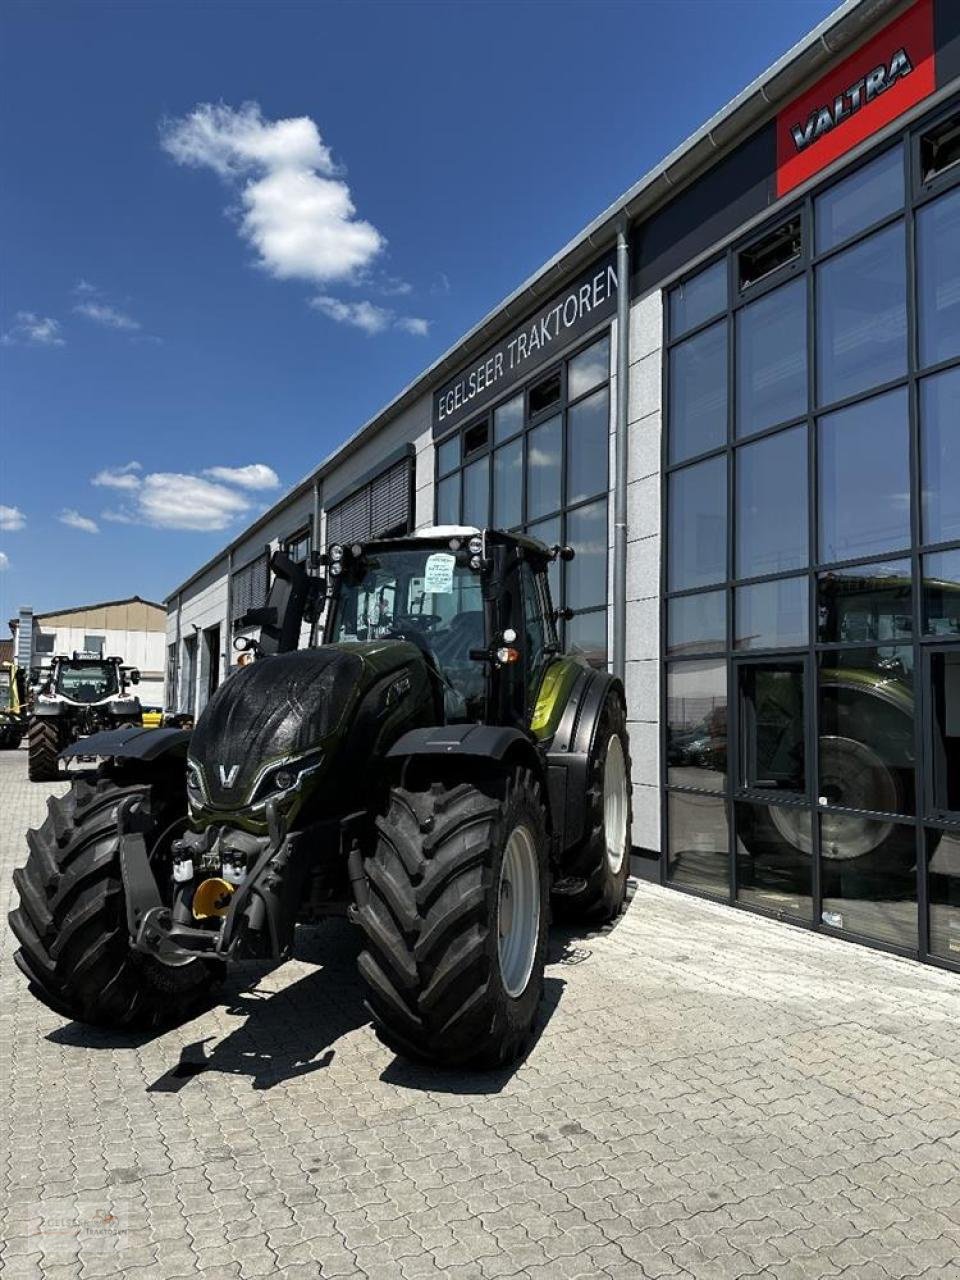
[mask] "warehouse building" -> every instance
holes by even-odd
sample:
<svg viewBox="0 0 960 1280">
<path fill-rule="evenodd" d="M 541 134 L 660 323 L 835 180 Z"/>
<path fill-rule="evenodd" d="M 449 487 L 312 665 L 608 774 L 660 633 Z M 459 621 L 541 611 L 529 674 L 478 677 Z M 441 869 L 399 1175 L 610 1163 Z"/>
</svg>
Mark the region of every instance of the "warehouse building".
<svg viewBox="0 0 960 1280">
<path fill-rule="evenodd" d="M 960 6 L 953 0 L 860 0 L 845 4 L 597 219 L 269 511 L 168 598 L 168 703 L 196 712 L 229 669 L 235 621 L 267 592 L 272 547 L 302 557 L 330 543 L 447 523 L 512 527 L 576 547 L 576 559 L 555 566 L 555 602 L 572 613 L 563 624 L 567 646 L 624 677 L 633 754 L 634 848 L 655 861 L 662 883 L 835 935 L 960 969 Z"/>
</svg>

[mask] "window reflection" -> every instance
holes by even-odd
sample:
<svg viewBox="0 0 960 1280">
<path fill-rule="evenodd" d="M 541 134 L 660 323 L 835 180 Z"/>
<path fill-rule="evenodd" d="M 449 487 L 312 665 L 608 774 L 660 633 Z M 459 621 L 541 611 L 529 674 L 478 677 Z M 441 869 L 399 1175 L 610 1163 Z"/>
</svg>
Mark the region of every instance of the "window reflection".
<svg viewBox="0 0 960 1280">
<path fill-rule="evenodd" d="M 960 355 L 960 187 L 923 207 L 917 214 L 917 267 L 919 298 L 919 329 L 921 364 L 926 366 Z"/>
<path fill-rule="evenodd" d="M 818 403 L 830 404 L 901 376 L 906 373 L 906 277 L 903 223 L 897 223 L 823 264 L 817 271 L 817 317 Z"/>
<path fill-rule="evenodd" d="M 481 528 L 486 527 L 489 522 L 489 456 L 484 456 L 465 468 L 463 472 L 463 521 L 465 525 Z"/>
<path fill-rule="evenodd" d="M 727 750 L 727 681 L 726 664 L 723 660 L 714 662 L 687 662 L 670 664 L 667 674 L 667 761 L 669 782 L 673 785 L 695 787 L 712 791 L 722 791 L 725 785 Z"/>
<path fill-rule="evenodd" d="M 522 428 L 524 415 L 523 405 L 524 399 L 522 393 L 496 409 L 494 413 L 494 435 L 495 443 L 500 443 L 514 435 Z"/>
<path fill-rule="evenodd" d="M 592 666 L 601 668 L 606 666 L 607 656 L 607 623 L 606 610 L 601 610 L 577 615 L 566 623 L 566 648 L 569 653 L 583 655 Z"/>
<path fill-rule="evenodd" d="M 912 635 L 912 593 L 910 560 L 904 560 L 831 570 L 819 575 L 817 586 L 818 637 L 822 642 L 857 643 L 881 642 L 901 639 L 910 640 Z"/>
<path fill-rule="evenodd" d="M 609 446 L 609 398 L 607 389 L 603 388 L 568 410 L 567 419 L 568 460 L 567 473 L 567 502 L 571 504 L 606 490 Z"/>
<path fill-rule="evenodd" d="M 668 878 L 672 883 L 693 888 L 707 895 L 729 898 L 729 839 L 726 801 L 718 797 L 672 792 L 668 796 Z"/>
<path fill-rule="evenodd" d="M 533 519 L 558 509 L 561 504 L 560 486 L 561 464 L 561 418 L 556 416 L 529 433 L 527 440 L 527 516 Z"/>
<path fill-rule="evenodd" d="M 922 471 L 923 475 L 922 502 L 924 537 L 928 544 L 960 539 L 960 366 L 926 379 L 921 383 L 920 396 Z"/>
<path fill-rule="evenodd" d="M 820 559 L 825 562 L 850 559 L 879 554 L 910 545 L 910 483 L 907 402 L 906 388 L 902 388 L 823 417 L 819 423 Z"/>
<path fill-rule="evenodd" d="M 745 801 L 736 803 L 737 896 L 739 901 L 808 922 L 812 919 L 812 843 L 810 810 L 802 806 L 764 805 Z"/>
<path fill-rule="evenodd" d="M 807 428 L 796 427 L 739 448 L 736 453 L 736 484 L 737 576 L 746 578 L 804 567 L 808 560 Z"/>
<path fill-rule="evenodd" d="M 438 474 L 442 476 L 447 474 L 460 464 L 460 435 L 456 434 L 443 442 L 438 447 Z"/>
<path fill-rule="evenodd" d="M 497 528 L 509 529 L 519 524 L 522 517 L 522 440 L 518 438 L 511 443 L 498 449 L 494 455 L 494 466 L 493 523 Z"/>
<path fill-rule="evenodd" d="M 721 650 L 726 647 L 726 619 L 725 594 L 722 590 L 672 598 L 668 603 L 667 634 L 667 652 L 672 655 L 691 654 Z"/>
<path fill-rule="evenodd" d="M 913 648 L 906 646 L 884 646 L 873 648 L 827 652 L 820 654 L 820 773 L 818 793 L 821 805 L 899 814 L 915 813 L 915 780 Z M 877 834 L 878 824 L 838 815 L 825 820 L 825 828 L 837 846 L 837 856 L 859 856 L 875 850 L 882 841 Z"/>
<path fill-rule="evenodd" d="M 606 381 L 609 375 L 610 353 L 610 343 L 609 334 L 605 334 L 602 339 L 568 362 L 568 384 L 567 395 L 569 400 L 577 399 L 601 383 Z"/>
<path fill-rule="evenodd" d="M 671 336 L 675 338 L 707 321 L 714 315 L 725 309 L 727 304 L 727 275 L 725 258 L 721 260 L 671 290 L 669 303 Z"/>
<path fill-rule="evenodd" d="M 823 894 L 822 921 L 827 927 L 864 936 L 879 942 L 916 949 L 918 941 L 916 887 L 916 833 L 913 825 L 846 818 L 839 840 L 835 834 L 841 815 L 821 814 L 821 877 Z"/>
<path fill-rule="evenodd" d="M 737 316 L 737 433 L 742 436 L 803 415 L 807 406 L 806 281 L 799 279 L 766 295 L 740 311 Z"/>
<path fill-rule="evenodd" d="M 559 516 L 528 526 L 527 532 L 532 536 L 538 539 L 549 548 L 561 544 L 561 529 Z M 548 567 L 548 575 L 550 586 L 552 603 L 555 609 L 560 607 L 561 601 L 560 585 L 561 561 L 552 559 Z"/>
<path fill-rule="evenodd" d="M 960 548 L 923 556 L 924 627 L 926 633 L 952 639 L 960 637 Z"/>
<path fill-rule="evenodd" d="M 678 590 L 716 583 L 726 578 L 726 511 L 727 505 L 726 458 L 716 457 L 672 473 L 668 482 L 668 586 L 670 590 Z"/>
<path fill-rule="evenodd" d="M 607 560 L 607 499 L 570 511 L 567 517 L 567 542 L 576 552 L 574 559 L 566 564 L 566 606 L 575 609 L 582 609 L 606 604 L 607 594 L 606 564 Z"/>
<path fill-rule="evenodd" d="M 927 828 L 925 835 L 927 864 L 929 873 L 929 943 L 931 953 L 954 963 L 960 962 L 960 832 Z"/>
<path fill-rule="evenodd" d="M 809 632 L 808 615 L 808 581 L 806 576 L 756 584 L 737 588 L 735 594 L 736 605 L 735 646 L 739 650 L 795 647 L 806 644 Z"/>
<path fill-rule="evenodd" d="M 443 525 L 451 524 L 455 525 L 460 523 L 460 474 L 454 474 L 439 481 L 437 488 L 437 523 Z"/>
<path fill-rule="evenodd" d="M 670 461 L 679 461 L 722 445 L 727 440 L 727 326 L 724 320 L 672 349 L 670 356 Z"/>
<path fill-rule="evenodd" d="M 900 209 L 904 199 L 904 173 L 903 148 L 901 144 L 860 169 L 832 187 L 815 200 L 816 234 L 817 252 L 823 252 L 839 244 Z"/>
</svg>

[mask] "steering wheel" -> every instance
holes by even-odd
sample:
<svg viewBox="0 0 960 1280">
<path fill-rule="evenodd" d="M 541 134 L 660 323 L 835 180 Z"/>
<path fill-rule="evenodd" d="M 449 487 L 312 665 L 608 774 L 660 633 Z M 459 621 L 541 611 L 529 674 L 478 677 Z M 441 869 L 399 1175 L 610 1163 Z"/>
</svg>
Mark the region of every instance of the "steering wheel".
<svg viewBox="0 0 960 1280">
<path fill-rule="evenodd" d="M 394 614 L 393 623 L 406 623 L 417 629 L 430 630 L 442 621 L 442 616 L 436 614 L 407 613 L 403 614 Z"/>
</svg>

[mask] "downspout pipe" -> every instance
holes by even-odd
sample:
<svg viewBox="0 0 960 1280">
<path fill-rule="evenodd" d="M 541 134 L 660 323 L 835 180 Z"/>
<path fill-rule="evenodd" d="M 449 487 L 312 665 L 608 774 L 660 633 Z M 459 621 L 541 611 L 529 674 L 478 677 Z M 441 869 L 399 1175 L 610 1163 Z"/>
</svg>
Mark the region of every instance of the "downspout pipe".
<svg viewBox="0 0 960 1280">
<path fill-rule="evenodd" d="M 227 575 L 226 590 L 226 617 L 224 630 L 225 636 L 225 650 L 223 656 L 223 669 L 222 678 L 226 678 L 230 673 L 233 662 L 233 632 L 234 592 L 233 588 L 234 550 L 231 546 L 228 552 L 226 571 Z"/>
<path fill-rule="evenodd" d="M 626 655 L 627 522 L 628 444 L 629 366 L 630 338 L 630 260 L 628 219 L 625 212 L 619 223 L 617 237 L 617 333 L 614 507 L 614 536 L 612 646 L 612 666 L 614 675 L 625 683 Z"/>
</svg>

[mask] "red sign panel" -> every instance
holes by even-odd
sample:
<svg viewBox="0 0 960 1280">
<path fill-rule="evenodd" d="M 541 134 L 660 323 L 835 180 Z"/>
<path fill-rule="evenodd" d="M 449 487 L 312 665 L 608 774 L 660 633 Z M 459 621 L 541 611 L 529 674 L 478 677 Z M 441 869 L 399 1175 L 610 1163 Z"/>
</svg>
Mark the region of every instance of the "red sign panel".
<svg viewBox="0 0 960 1280">
<path fill-rule="evenodd" d="M 935 90 L 933 0 L 920 0 L 826 75 L 819 82 L 779 113 L 777 120 L 777 194 L 782 197 Z"/>
</svg>

